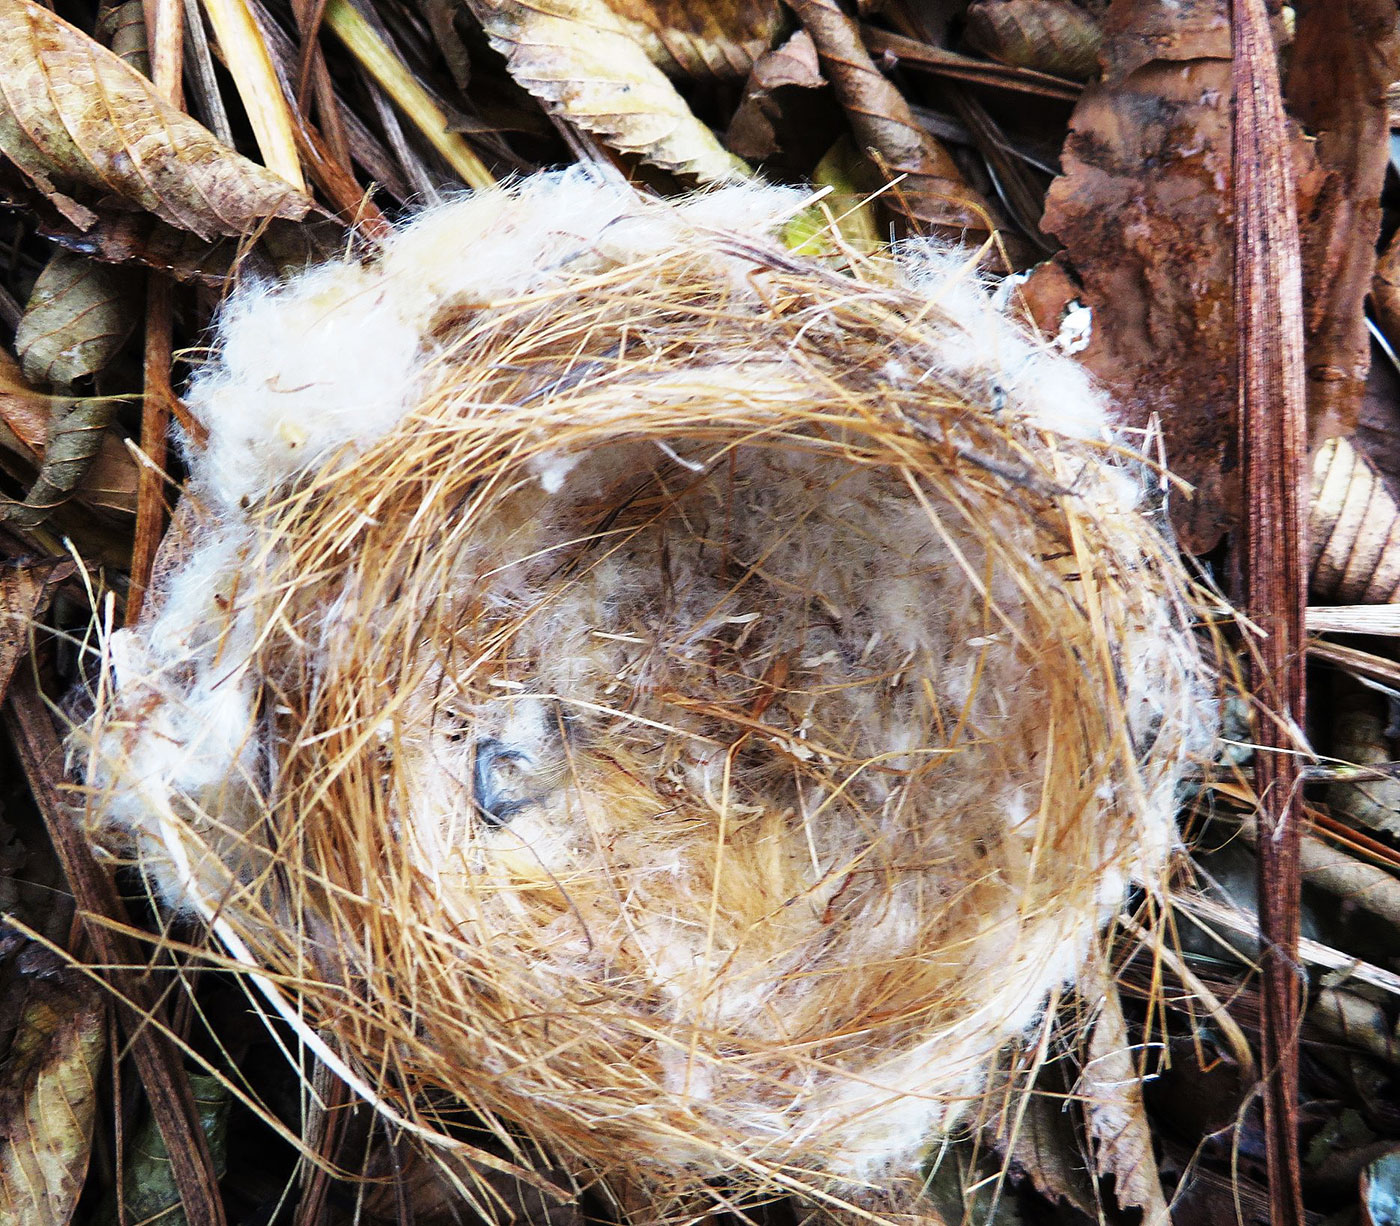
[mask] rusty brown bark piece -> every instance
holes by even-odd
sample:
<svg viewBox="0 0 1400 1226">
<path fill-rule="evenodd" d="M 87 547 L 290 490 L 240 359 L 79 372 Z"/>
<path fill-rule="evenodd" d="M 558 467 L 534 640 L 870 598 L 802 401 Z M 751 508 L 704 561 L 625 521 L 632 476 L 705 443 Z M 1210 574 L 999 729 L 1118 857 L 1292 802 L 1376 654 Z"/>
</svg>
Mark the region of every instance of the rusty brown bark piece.
<svg viewBox="0 0 1400 1226">
<path fill-rule="evenodd" d="M 794 0 L 793 9 L 815 43 L 824 70 L 848 116 L 859 144 L 875 152 L 889 175 L 902 177 L 887 199 L 913 231 L 957 239 L 970 231 L 975 241 L 998 223 L 987 203 L 965 181 L 951 155 L 918 124 L 903 97 L 877 69 L 864 45 L 858 25 L 831 0 Z"/>
<path fill-rule="evenodd" d="M 1093 338 L 1080 359 L 1111 389 L 1128 425 L 1140 427 L 1161 419 L 1172 469 L 1194 485 L 1194 494 L 1172 501 L 1173 521 L 1185 549 L 1198 553 L 1211 549 L 1237 514 L 1230 242 L 1229 45 L 1226 0 L 1185 0 L 1172 14 L 1145 0 L 1116 3 L 1104 20 L 1103 79 L 1086 90 L 1075 110 L 1062 158 L 1063 174 L 1051 186 L 1040 228 L 1063 242 L 1067 252 L 1027 287 L 1033 297 L 1060 262 L 1067 262 L 1082 285 L 1077 297 L 1094 311 Z M 1054 335 L 1059 318 L 1041 320 Z"/>
<path fill-rule="evenodd" d="M 1305 699 L 1304 459 L 1307 451 L 1304 372 L 1301 256 L 1287 122 L 1284 116 L 1276 55 L 1264 0 L 1231 0 L 1233 125 L 1234 287 L 1240 438 L 1245 498 L 1244 537 L 1245 609 L 1267 635 L 1255 645 L 1249 682 L 1262 708 L 1255 725 L 1259 880 L 1258 908 L 1263 948 L 1263 1013 L 1261 1030 L 1266 1144 L 1272 1222 L 1279 1226 L 1304 1222 L 1297 1126 L 1297 1038 L 1302 986 L 1298 957 L 1301 823 L 1300 737 Z"/>
<path fill-rule="evenodd" d="M 226 1220 L 212 1160 L 177 1050 L 162 1038 L 159 1025 L 160 1010 L 149 982 L 134 969 L 143 963 L 132 940 L 101 922 L 105 919 L 130 925 L 112 883 L 96 864 L 55 783 L 62 768 L 63 750 L 33 678 L 21 669 L 12 684 L 3 710 L 5 723 L 80 911 L 91 918 L 85 926 L 97 958 L 124 1008 L 119 1011 L 150 1106 L 166 1145 L 186 1215 L 191 1226 L 223 1226 Z"/>
</svg>

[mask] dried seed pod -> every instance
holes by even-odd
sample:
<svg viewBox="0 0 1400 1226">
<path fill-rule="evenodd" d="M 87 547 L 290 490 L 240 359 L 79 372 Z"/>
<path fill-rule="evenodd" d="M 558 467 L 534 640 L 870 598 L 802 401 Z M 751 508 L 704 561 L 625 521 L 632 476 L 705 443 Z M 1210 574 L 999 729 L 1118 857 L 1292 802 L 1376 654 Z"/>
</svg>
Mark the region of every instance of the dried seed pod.
<svg viewBox="0 0 1400 1226">
<path fill-rule="evenodd" d="M 1038 347 L 968 282 L 968 259 L 925 246 L 853 278 L 801 259 L 764 238 L 802 203 L 791 192 L 750 185 L 665 205 L 569 173 L 478 195 L 430 213 L 389 242 L 375 265 L 330 265 L 228 308 L 219 359 L 191 392 L 209 435 L 141 624 L 108 640 L 116 691 L 86 731 L 94 836 L 139 860 L 170 904 L 197 911 L 305 1039 L 383 1109 L 426 1131 L 447 1094 L 584 1179 L 605 1179 L 652 1221 L 788 1190 L 900 1212 L 918 1192 L 920 1153 L 975 1106 L 998 1049 L 1041 1023 L 1047 995 L 1084 965 L 1131 880 L 1156 891 L 1174 838 L 1173 793 L 1185 760 L 1209 738 L 1179 559 L 1139 508 L 1143 488 L 1104 433 L 1103 407 L 1078 365 Z"/>
<path fill-rule="evenodd" d="M 1083 9 L 1063 0 L 978 0 L 967 9 L 966 39 L 969 45 L 992 58 L 1011 65 L 1057 74 L 1075 80 L 1088 80 L 1098 75 L 1102 33 L 1097 20 Z"/>
<path fill-rule="evenodd" d="M 1400 597 L 1400 510 L 1376 467 L 1345 438 L 1334 438 L 1321 445 L 1314 458 L 1308 530 L 1311 591 L 1316 597 L 1341 603 L 1389 603 Z"/>
</svg>

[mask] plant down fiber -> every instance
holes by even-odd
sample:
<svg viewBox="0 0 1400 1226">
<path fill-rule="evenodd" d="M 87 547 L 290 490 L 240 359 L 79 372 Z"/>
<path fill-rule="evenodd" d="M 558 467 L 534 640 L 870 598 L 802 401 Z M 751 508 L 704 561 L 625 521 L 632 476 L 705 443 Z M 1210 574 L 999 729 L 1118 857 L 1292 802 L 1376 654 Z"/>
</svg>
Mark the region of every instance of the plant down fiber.
<svg viewBox="0 0 1400 1226">
<path fill-rule="evenodd" d="M 1203 668 L 1188 626 L 1186 582 L 1097 394 L 1075 364 L 1037 344 L 992 305 L 958 257 L 926 245 L 842 273 L 790 254 L 767 236 L 800 201 L 779 188 L 741 187 L 665 204 L 565 173 L 479 194 L 423 215 L 369 265 L 335 264 L 234 299 L 190 404 L 208 428 L 142 624 L 107 638 L 111 683 L 82 739 L 94 839 L 141 864 L 169 905 L 202 914 L 273 998 L 291 1002 L 382 1103 L 430 1128 L 443 1103 L 463 1103 L 523 1153 L 533 1147 L 576 1175 L 648 1189 L 656 1205 L 793 1188 L 846 1197 L 912 1175 L 931 1140 L 966 1118 L 999 1048 L 1035 1027 L 1053 990 L 1072 982 L 1133 881 L 1155 890 L 1175 842 L 1172 795 L 1183 764 L 1203 744 Z"/>
</svg>

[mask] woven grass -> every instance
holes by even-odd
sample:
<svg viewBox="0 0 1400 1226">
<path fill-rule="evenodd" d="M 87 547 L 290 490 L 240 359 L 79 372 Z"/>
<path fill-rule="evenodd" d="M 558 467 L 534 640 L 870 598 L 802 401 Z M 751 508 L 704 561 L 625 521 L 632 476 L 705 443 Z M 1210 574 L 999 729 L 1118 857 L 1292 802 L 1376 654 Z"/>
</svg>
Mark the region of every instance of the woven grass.
<svg viewBox="0 0 1400 1226">
<path fill-rule="evenodd" d="M 458 1108 L 491 1125 L 515 1159 L 642 1191 L 651 1217 L 784 1189 L 856 1201 L 915 1173 L 920 1153 L 972 1112 L 998 1050 L 1036 1026 L 1051 992 L 1073 981 L 1132 882 L 1157 890 L 1174 841 L 1172 792 L 1185 759 L 1202 744 L 1202 665 L 1189 631 L 1187 581 L 1143 503 L 1137 463 L 1104 433 L 1088 386 L 989 307 L 955 261 L 923 255 L 913 272 L 875 261 L 838 273 L 686 210 L 609 195 L 612 221 L 562 239 L 559 188 L 523 187 L 482 221 L 435 216 L 376 268 L 315 273 L 319 321 L 368 296 L 414 291 L 411 397 L 378 432 L 319 435 L 290 415 L 258 445 L 284 449 L 236 499 L 219 485 L 219 415 L 257 417 L 238 397 L 287 393 L 225 364 L 195 401 L 213 434 L 207 471 L 200 458 L 144 624 L 108 640 L 115 680 L 86 736 L 94 838 L 116 854 L 139 858 L 170 904 L 200 913 L 264 991 L 380 1109 L 437 1135 Z M 437 251 L 455 223 L 465 264 L 476 242 L 535 233 L 537 274 L 481 292 L 410 285 L 409 251 Z M 261 303 L 294 350 L 309 289 Z"/>
</svg>

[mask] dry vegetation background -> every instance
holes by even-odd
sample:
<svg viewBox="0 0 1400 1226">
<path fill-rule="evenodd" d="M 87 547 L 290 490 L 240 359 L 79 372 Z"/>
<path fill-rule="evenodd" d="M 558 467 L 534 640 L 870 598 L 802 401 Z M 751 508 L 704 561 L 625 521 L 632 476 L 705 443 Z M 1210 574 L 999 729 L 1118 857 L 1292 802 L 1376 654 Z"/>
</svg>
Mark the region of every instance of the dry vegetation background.
<svg viewBox="0 0 1400 1226">
<path fill-rule="evenodd" d="M 451 1185 L 319 1077 L 328 1110 L 312 1106 L 237 981 L 183 954 L 199 935 L 177 922 L 153 950 L 142 931 L 160 926 L 136 881 L 102 875 L 68 821 L 54 712 L 86 662 L 72 644 L 94 613 L 134 619 L 180 478 L 166 435 L 176 419 L 197 447 L 201 429 L 177 399 L 221 296 L 240 278 L 276 276 L 326 254 L 372 248 L 408 209 L 469 186 L 583 159 L 667 194 L 747 174 L 827 186 L 826 208 L 853 247 L 912 232 L 1002 242 L 987 263 L 1026 272 L 1025 302 L 1050 334 L 1082 303 L 1094 322 L 1082 359 L 1116 394 L 1132 426 L 1158 425 L 1171 465 L 1196 491 L 1172 502 L 1179 542 L 1237 599 L 1243 489 L 1237 434 L 1229 6 L 1221 0 L 716 0 L 58 0 L 0 0 L 0 682 L 8 737 L 0 756 L 0 1081 L 0 1223 L 451 1223 L 464 1213 Z M 1400 704 L 1400 508 L 1400 220 L 1396 8 L 1392 0 L 1316 0 L 1271 12 L 1290 127 L 1277 133 L 1293 169 L 1302 257 L 1309 445 L 1309 734 L 1320 756 L 1303 772 L 1300 915 L 1308 990 L 1298 1029 L 1300 1174 L 1308 1221 L 1394 1222 L 1400 1189 Z M 1228 748 L 1182 819 L 1199 847 L 1197 869 L 1183 868 L 1177 948 L 1153 953 L 1121 929 L 1118 995 L 1083 1041 L 1066 1036 L 1015 1121 L 950 1143 L 932 1179 L 935 1205 L 949 1221 L 1132 1222 L 1171 1209 L 1177 1223 L 1285 1220 L 1266 1183 L 1266 1127 L 1256 1091 L 1264 1003 L 1254 942 L 1255 832 L 1248 751 Z M 560 1222 L 592 1209 L 518 1203 L 527 1220 Z M 291 1139 L 305 1141 L 341 1178 L 300 1162 Z M 102 966 L 117 999 L 72 962 Z M 1155 1074 L 1139 1095 L 1133 1065 Z"/>
</svg>

